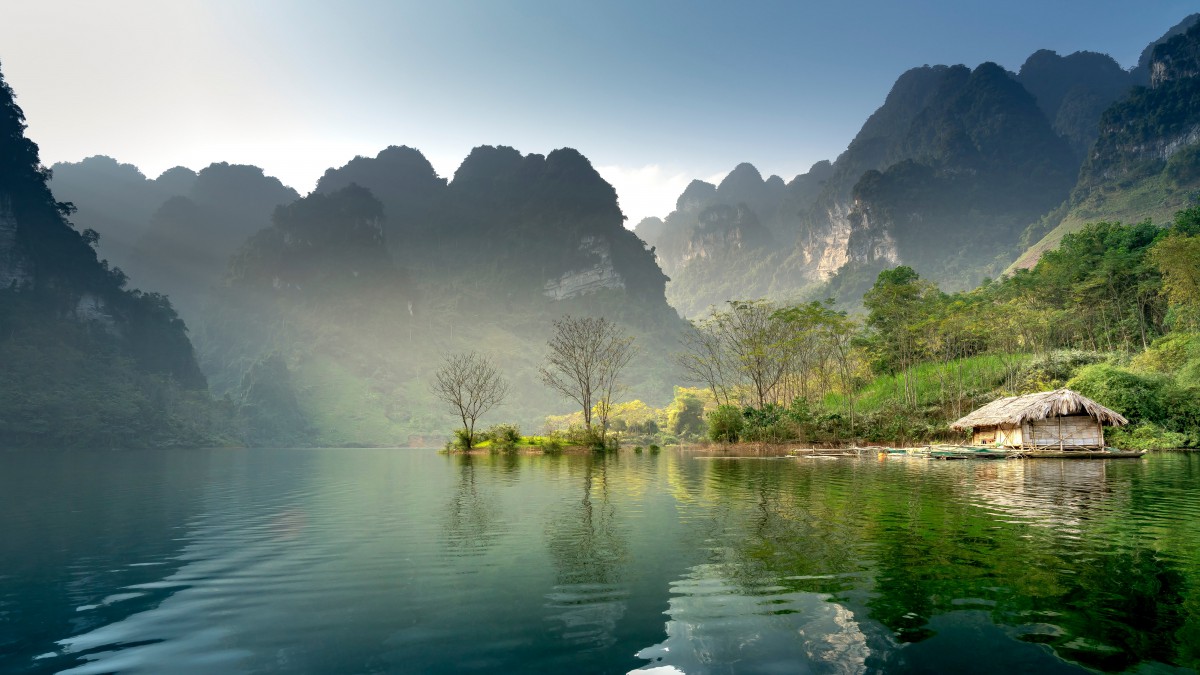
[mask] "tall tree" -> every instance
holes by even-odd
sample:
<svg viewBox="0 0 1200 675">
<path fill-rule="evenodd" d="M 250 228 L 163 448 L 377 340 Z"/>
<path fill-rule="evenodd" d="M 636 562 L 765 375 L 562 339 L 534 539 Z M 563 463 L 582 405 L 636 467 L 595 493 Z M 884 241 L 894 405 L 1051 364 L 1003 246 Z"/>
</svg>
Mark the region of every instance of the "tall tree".
<svg viewBox="0 0 1200 675">
<path fill-rule="evenodd" d="M 690 329 L 686 330 L 681 338 L 682 351 L 674 356 L 675 361 L 683 371 L 687 380 L 695 384 L 701 384 L 708 387 L 718 405 L 728 405 L 730 401 L 730 388 L 735 385 L 734 378 L 735 366 L 729 362 L 728 352 L 723 341 L 719 323 L 714 316 L 703 320 L 692 322 Z"/>
<path fill-rule="evenodd" d="M 1200 206 L 1176 213 L 1175 222 L 1168 236 L 1158 241 L 1150 250 L 1149 254 L 1162 276 L 1162 289 L 1176 315 L 1177 324 L 1194 329 L 1200 327 Z"/>
<path fill-rule="evenodd" d="M 789 360 L 785 349 L 787 336 L 786 325 L 779 317 L 774 306 L 767 301 L 731 301 L 729 311 L 718 314 L 716 318 L 723 334 L 723 338 L 739 370 L 747 383 L 760 409 L 773 400 L 774 391 L 786 372 Z"/>
<path fill-rule="evenodd" d="M 509 385 L 490 358 L 474 352 L 447 355 L 436 373 L 430 388 L 433 394 L 448 405 L 462 420 L 466 449 L 472 449 L 474 440 L 474 426 L 480 417 L 503 402 L 508 392 Z"/>
<path fill-rule="evenodd" d="M 632 336 L 625 335 L 615 323 L 605 318 L 577 318 L 568 316 L 554 322 L 554 333 L 548 342 L 549 351 L 545 365 L 539 370 L 542 380 L 547 386 L 581 405 L 586 430 L 593 435 L 593 414 L 597 414 L 600 424 L 599 439 L 602 443 L 606 440 L 607 424 L 613 398 L 619 389 L 619 376 L 636 352 Z"/>
<path fill-rule="evenodd" d="M 904 401 L 910 405 L 916 403 L 916 383 L 908 370 L 920 360 L 919 321 L 929 314 L 930 302 L 938 293 L 936 287 L 920 278 L 916 271 L 906 265 L 880 272 L 871 290 L 864 295 L 863 304 L 869 311 L 867 325 L 876 331 L 876 366 L 880 371 L 898 373 L 903 386 Z"/>
</svg>

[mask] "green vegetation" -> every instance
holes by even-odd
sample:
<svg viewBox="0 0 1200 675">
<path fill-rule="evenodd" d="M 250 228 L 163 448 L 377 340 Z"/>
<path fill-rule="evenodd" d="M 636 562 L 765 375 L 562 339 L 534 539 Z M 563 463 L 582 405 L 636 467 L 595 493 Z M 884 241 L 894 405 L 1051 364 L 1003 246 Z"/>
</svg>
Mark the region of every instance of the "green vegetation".
<svg viewBox="0 0 1200 675">
<path fill-rule="evenodd" d="M 1037 266 L 967 292 L 947 294 L 906 266 L 883 270 L 863 299 L 867 316 L 858 323 L 820 303 L 784 308 L 764 302 L 737 302 L 693 325 L 679 363 L 695 383 L 706 385 L 716 406 L 709 408 L 707 436 L 714 441 L 873 442 L 900 443 L 959 438 L 946 424 L 994 398 L 1068 386 L 1125 415 L 1133 425 L 1110 433 L 1109 442 L 1133 448 L 1200 445 L 1200 339 L 1195 322 L 1200 306 L 1195 270 L 1200 268 L 1200 208 L 1179 211 L 1170 227 L 1099 222 L 1066 236 L 1058 249 L 1046 253 Z"/>
</svg>

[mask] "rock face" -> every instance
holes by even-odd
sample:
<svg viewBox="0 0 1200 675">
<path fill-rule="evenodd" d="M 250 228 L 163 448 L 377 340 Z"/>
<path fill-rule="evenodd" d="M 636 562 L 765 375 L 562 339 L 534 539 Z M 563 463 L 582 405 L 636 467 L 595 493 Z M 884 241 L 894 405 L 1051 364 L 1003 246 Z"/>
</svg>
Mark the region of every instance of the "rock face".
<svg viewBox="0 0 1200 675">
<path fill-rule="evenodd" d="M 1077 52 L 1063 57 L 1050 50 L 1040 50 L 1029 57 L 1018 72 L 1017 79 L 1036 99 L 1040 108 L 1057 133 L 1069 141 L 1075 154 L 1082 160 L 1098 135 L 1098 124 L 1103 111 L 1117 99 L 1127 94 L 1135 82 L 1134 75 L 1123 69 L 1108 55 L 1091 52 Z"/>
<path fill-rule="evenodd" d="M 1077 182 L 1063 207 L 1051 213 L 1024 232 L 1023 239 L 1028 245 L 1011 268 L 1033 267 L 1042 253 L 1057 246 L 1064 236 L 1094 221 L 1140 222 L 1148 219 L 1159 223 L 1169 221 L 1176 211 L 1193 206 L 1200 183 L 1200 24 L 1194 14 L 1147 49 L 1137 72 L 1144 72 L 1146 86 L 1136 87 L 1104 111 L 1099 126 L 1099 134 L 1080 171 Z"/>
<path fill-rule="evenodd" d="M 76 320 L 100 325 L 109 333 L 115 335 L 119 334 L 119 327 L 107 303 L 102 296 L 92 293 L 85 293 L 79 299 L 73 311 Z"/>
<path fill-rule="evenodd" d="M 548 280 L 545 284 L 544 295 L 559 301 L 607 289 L 625 289 L 625 281 L 613 266 L 610 245 L 601 237 L 588 235 L 581 238 L 578 247 L 580 253 L 595 259 L 595 265 L 581 269 L 569 271 L 557 279 Z"/>
<path fill-rule="evenodd" d="M 18 287 L 32 280 L 30 263 L 20 250 L 17 243 L 17 233 L 18 225 L 12 210 L 11 201 L 8 197 L 0 195 L 0 289 Z"/>
<path fill-rule="evenodd" d="M 1150 87 L 1156 89 L 1170 82 L 1188 79 L 1200 75 L 1200 24 L 1195 24 L 1187 30 L 1173 37 L 1154 48 L 1150 64 Z"/>
<path fill-rule="evenodd" d="M 697 259 L 708 259 L 725 252 L 740 251 L 750 247 L 761 246 L 769 241 L 769 235 L 760 225 L 754 211 L 743 201 L 734 206 L 719 204 L 706 208 L 698 215 L 697 224 L 679 263 L 686 265 Z"/>
</svg>

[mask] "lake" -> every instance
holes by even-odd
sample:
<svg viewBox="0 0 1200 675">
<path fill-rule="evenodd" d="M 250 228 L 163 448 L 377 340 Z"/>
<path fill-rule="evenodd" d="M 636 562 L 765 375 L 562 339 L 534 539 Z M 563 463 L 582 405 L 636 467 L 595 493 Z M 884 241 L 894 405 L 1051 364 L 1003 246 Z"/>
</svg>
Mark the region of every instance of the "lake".
<svg viewBox="0 0 1200 675">
<path fill-rule="evenodd" d="M 1200 454 L 1158 452 L 1139 460 L 932 461 L 920 459 L 720 459 L 680 451 L 602 456 L 444 456 L 428 450 L 218 450 L 145 452 L 0 452 L 0 673 L 622 673 L 643 668 L 660 673 L 1055 672 L 1177 672 L 1200 668 Z"/>
</svg>

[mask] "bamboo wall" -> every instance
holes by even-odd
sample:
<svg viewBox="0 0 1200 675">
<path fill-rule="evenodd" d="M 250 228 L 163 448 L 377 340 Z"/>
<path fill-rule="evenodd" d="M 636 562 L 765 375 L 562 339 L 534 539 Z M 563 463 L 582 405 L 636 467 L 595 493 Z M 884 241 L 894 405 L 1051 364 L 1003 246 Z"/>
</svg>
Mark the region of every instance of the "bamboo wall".
<svg viewBox="0 0 1200 675">
<path fill-rule="evenodd" d="M 973 445 L 997 445 L 1014 448 L 1026 447 L 1076 449 L 1104 447 L 1103 426 L 1088 415 L 1075 415 L 1073 416 L 1055 417 L 1024 424 L 1019 427 L 1008 425 L 982 428 L 975 430 L 972 440 Z"/>
</svg>

